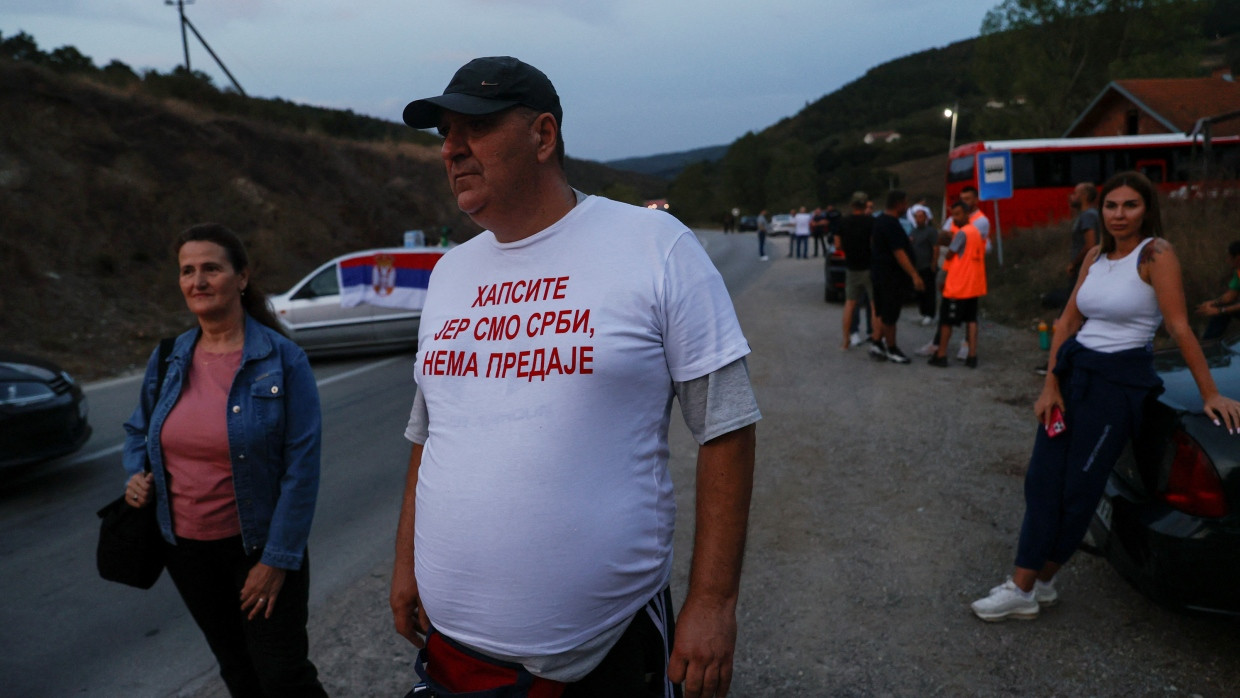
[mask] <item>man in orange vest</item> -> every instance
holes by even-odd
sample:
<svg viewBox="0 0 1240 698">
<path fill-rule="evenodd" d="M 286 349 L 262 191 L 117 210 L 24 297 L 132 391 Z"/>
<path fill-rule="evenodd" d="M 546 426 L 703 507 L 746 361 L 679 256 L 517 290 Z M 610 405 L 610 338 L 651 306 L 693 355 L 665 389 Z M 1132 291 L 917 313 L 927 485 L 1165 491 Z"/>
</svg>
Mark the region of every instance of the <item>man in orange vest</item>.
<svg viewBox="0 0 1240 698">
<path fill-rule="evenodd" d="M 966 365 L 971 368 L 977 368 L 978 299 L 987 293 L 985 262 L 985 241 L 978 227 L 969 220 L 970 214 L 965 203 L 958 201 L 952 205 L 951 214 L 952 222 L 958 231 L 950 242 L 946 265 L 947 271 L 941 302 L 938 350 L 929 360 L 930 365 L 944 367 L 948 365 L 946 351 L 953 327 L 965 323 L 968 349 Z"/>
</svg>

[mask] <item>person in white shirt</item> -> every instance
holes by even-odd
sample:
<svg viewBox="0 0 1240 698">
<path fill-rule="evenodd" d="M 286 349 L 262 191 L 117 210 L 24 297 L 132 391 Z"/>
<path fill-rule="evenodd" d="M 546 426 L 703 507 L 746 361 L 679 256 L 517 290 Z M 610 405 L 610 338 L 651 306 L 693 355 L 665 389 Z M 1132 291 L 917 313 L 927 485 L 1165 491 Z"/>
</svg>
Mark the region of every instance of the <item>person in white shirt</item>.
<svg viewBox="0 0 1240 698">
<path fill-rule="evenodd" d="M 569 186 L 563 168 L 562 110 L 553 86 L 542 72 L 512 57 L 478 58 L 459 69 L 442 96 L 413 101 L 404 111 L 405 122 L 416 128 L 438 127 L 445 140 L 441 152 L 456 204 L 486 231 L 446 253 L 432 274 L 422 316 L 415 375 L 418 387 L 406 435 L 413 443 L 397 539 L 391 601 L 397 631 L 428 652 L 417 663 L 431 687 L 450 684 L 455 692 L 498 688 L 483 679 L 497 672 L 514 680 L 531 679 L 547 696 L 679 696 L 726 696 L 736 635 L 736 607 L 752 480 L 757 409 L 744 359 L 750 351 L 721 278 L 692 232 L 668 214 L 582 194 Z M 673 396 L 698 442 L 697 529 L 687 596 L 673 632 L 669 587 L 675 515 L 667 440 Z"/>
</svg>

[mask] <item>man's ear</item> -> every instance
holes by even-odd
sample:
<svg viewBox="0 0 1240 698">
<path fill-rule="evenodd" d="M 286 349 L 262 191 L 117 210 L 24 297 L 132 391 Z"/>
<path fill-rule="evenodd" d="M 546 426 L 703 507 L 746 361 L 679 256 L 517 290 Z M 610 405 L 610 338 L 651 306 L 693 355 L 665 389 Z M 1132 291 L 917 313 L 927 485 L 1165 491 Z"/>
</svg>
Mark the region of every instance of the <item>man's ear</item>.
<svg viewBox="0 0 1240 698">
<path fill-rule="evenodd" d="M 535 120 L 532 130 L 538 139 L 537 159 L 541 162 L 546 162 L 555 157 L 556 145 L 559 134 L 558 124 L 551 113 L 542 113 Z"/>
</svg>

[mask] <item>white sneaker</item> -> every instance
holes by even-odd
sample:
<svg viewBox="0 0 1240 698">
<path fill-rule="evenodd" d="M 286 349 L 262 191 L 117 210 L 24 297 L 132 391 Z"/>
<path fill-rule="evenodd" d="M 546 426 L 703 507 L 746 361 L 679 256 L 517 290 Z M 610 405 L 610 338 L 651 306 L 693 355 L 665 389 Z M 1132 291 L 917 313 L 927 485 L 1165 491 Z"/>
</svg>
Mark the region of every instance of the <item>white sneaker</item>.
<svg viewBox="0 0 1240 698">
<path fill-rule="evenodd" d="M 865 342 L 865 338 L 862 334 L 858 332 L 854 332 L 850 337 L 849 343 L 850 347 L 855 347 Z"/>
<path fill-rule="evenodd" d="M 964 361 L 968 358 L 969 354 L 969 346 L 967 342 L 962 342 L 958 351 L 956 357 L 958 361 Z"/>
<path fill-rule="evenodd" d="M 937 352 L 937 345 L 932 342 L 928 342 L 928 343 L 916 350 L 914 353 L 919 356 L 931 356 Z"/>
<path fill-rule="evenodd" d="M 769 256 L 764 255 L 759 257 L 760 261 L 769 261 Z"/>
<path fill-rule="evenodd" d="M 1058 602 L 1058 595 L 1053 579 L 1049 582 L 1044 582 L 1036 579 L 1033 591 L 1035 600 L 1043 607 L 1052 606 Z M 1005 585 L 1001 584 L 994 587 L 990 590 L 991 594 L 997 593 Z M 1007 577 L 1010 583 L 1011 577 Z"/>
<path fill-rule="evenodd" d="M 987 622 L 995 622 L 1012 618 L 1024 620 L 1036 619 L 1039 611 L 1039 604 L 1033 591 L 1024 592 L 1010 579 L 991 590 L 989 595 L 972 603 L 971 608 L 977 617 Z"/>
<path fill-rule="evenodd" d="M 934 323 L 934 318 L 931 316 L 926 316 L 922 315 L 920 321 L 920 326 L 929 326 Z"/>
</svg>

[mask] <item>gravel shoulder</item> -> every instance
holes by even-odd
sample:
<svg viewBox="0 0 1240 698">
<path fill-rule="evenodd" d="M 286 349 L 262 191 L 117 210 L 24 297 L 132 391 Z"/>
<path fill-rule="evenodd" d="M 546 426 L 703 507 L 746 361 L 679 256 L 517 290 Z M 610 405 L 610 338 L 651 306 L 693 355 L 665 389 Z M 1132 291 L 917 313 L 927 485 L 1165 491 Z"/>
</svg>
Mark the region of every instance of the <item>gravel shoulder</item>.
<svg viewBox="0 0 1240 698">
<path fill-rule="evenodd" d="M 764 417 L 758 428 L 757 470 L 739 619 L 733 696 L 1228 696 L 1240 689 L 1240 650 L 1233 621 L 1179 615 L 1157 607 L 1128 586 L 1104 561 L 1081 553 L 1060 575 L 1061 602 L 1033 622 L 982 623 L 972 616 L 967 604 L 1009 573 L 1022 511 L 1022 479 L 1035 427 L 1031 407 L 1041 382 L 1031 368 L 1043 358 L 1033 335 L 983 323 L 979 369 L 891 365 L 871 361 L 861 350 L 839 351 L 841 306 L 822 302 L 822 260 L 794 260 L 779 256 L 734 300 L 753 351 L 749 365 Z M 333 696 L 401 696 L 413 684 L 413 649 L 393 631 L 387 604 L 390 563 L 385 563 L 311 613 L 311 654 Z M 678 423 L 672 435 L 672 463 L 680 509 L 673 594 L 682 598 L 691 548 L 695 444 Z M 927 340 L 931 331 L 904 319 L 899 342 L 908 354 Z M 179 696 L 226 696 L 217 680 L 203 676 Z"/>
</svg>

